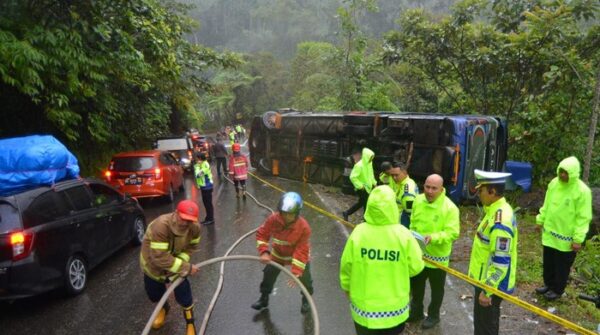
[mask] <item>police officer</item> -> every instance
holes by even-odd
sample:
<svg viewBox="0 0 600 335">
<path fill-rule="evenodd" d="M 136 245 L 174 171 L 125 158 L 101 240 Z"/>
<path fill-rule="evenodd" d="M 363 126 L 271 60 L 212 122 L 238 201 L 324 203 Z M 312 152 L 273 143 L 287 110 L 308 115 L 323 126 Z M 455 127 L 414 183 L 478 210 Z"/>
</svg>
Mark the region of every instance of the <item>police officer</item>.
<svg viewBox="0 0 600 335">
<path fill-rule="evenodd" d="M 351 303 L 351 312 L 357 334 L 400 334 L 409 315 L 409 302 L 410 278 L 422 271 L 424 264 L 420 247 L 408 229 L 398 223 L 398 208 L 395 202 L 395 194 L 389 186 L 383 185 L 374 189 L 369 197 L 364 217 L 366 222 L 356 227 L 348 238 L 342 255 L 340 267 L 340 281 L 342 290 L 347 294 Z"/>
<path fill-rule="evenodd" d="M 484 217 L 478 225 L 472 248 L 468 273 L 471 278 L 506 293 L 510 294 L 514 291 L 516 277 L 518 233 L 516 221 L 513 210 L 504 197 L 505 182 L 511 173 L 489 172 L 475 169 L 479 199 L 484 207 Z M 474 297 L 474 334 L 499 334 L 499 323 L 501 298 L 476 286 Z"/>
<path fill-rule="evenodd" d="M 396 193 L 396 201 L 400 211 L 400 223 L 408 229 L 410 225 L 411 215 L 413 202 L 417 194 L 419 194 L 419 189 L 414 180 L 408 175 L 407 167 L 405 164 L 396 161 L 392 163 L 392 167 L 390 174 L 395 182 L 395 184 L 392 188 Z"/>
<path fill-rule="evenodd" d="M 380 169 L 379 180 L 380 184 L 385 185 L 389 185 L 393 190 L 394 186 L 394 181 L 392 178 L 391 173 L 392 167 L 392 163 L 388 161 L 385 161 L 381 164 Z"/>
<path fill-rule="evenodd" d="M 267 264 L 263 271 L 263 279 L 260 285 L 261 296 L 251 307 L 257 310 L 261 310 L 267 307 L 269 302 L 269 295 L 272 291 L 280 270 L 272 265 L 268 264 L 271 260 L 282 265 L 291 265 L 291 272 L 298 278 L 312 296 L 313 290 L 309 259 L 310 251 L 310 240 L 311 230 L 306 220 L 299 215 L 303 205 L 302 197 L 297 192 L 287 192 L 280 199 L 277 212 L 269 216 L 257 231 L 256 235 L 258 252 L 262 263 Z M 307 299 L 302 295 L 301 313 L 307 313 L 310 309 Z M 294 287 L 296 282 L 289 278 L 288 287 Z M 272 247 L 268 248 L 271 240 Z"/>
<path fill-rule="evenodd" d="M 204 225 L 209 225 L 214 224 L 214 210 L 212 202 L 213 184 L 213 180 L 211 168 L 209 164 L 205 153 L 199 153 L 197 156 L 198 160 L 194 167 L 194 173 L 196 181 L 197 186 L 201 191 L 203 204 L 206 210 L 206 215 L 205 220 L 200 223 Z"/>
<path fill-rule="evenodd" d="M 347 210 L 342 213 L 344 220 L 348 222 L 348 217 L 358 210 L 365 207 L 370 192 L 377 184 L 374 174 L 372 163 L 375 156 L 374 152 L 368 148 L 363 148 L 360 160 L 353 167 L 351 172 L 350 179 L 359 197 L 358 201 Z"/>
<path fill-rule="evenodd" d="M 199 248 L 200 234 L 200 227 L 197 222 L 199 213 L 199 209 L 196 203 L 190 200 L 183 200 L 178 204 L 175 212 L 162 215 L 150 223 L 144 237 L 141 250 L 140 261 L 144 276 L 144 287 L 150 300 L 155 303 L 159 301 L 166 291 L 166 283 L 173 281 L 178 277 L 184 277 L 198 273 L 198 266 L 191 264 L 190 257 Z M 176 301 L 184 308 L 184 317 L 186 321 L 186 335 L 196 335 L 193 313 L 193 298 L 189 282 L 186 278 L 174 291 Z M 153 321 L 152 328 L 157 329 L 161 328 L 164 324 L 166 316 L 169 310 L 169 306 L 167 302 Z"/>
<path fill-rule="evenodd" d="M 544 286 L 536 289 L 536 293 L 543 294 L 548 301 L 558 299 L 563 293 L 566 286 L 571 267 L 588 231 L 590 222 L 592 218 L 592 198 L 590 189 L 584 182 L 579 179 L 580 171 L 580 164 L 576 157 L 568 157 L 560 162 L 557 169 L 557 177 L 552 180 L 548 186 L 543 206 L 536 218 L 536 223 L 543 228 L 542 240 L 543 248 L 543 274 Z"/>
<path fill-rule="evenodd" d="M 423 258 L 448 266 L 453 242 L 458 238 L 460 230 L 459 215 L 459 210 L 452 200 L 446 196 L 442 177 L 436 174 L 431 174 L 426 180 L 424 186 L 424 194 L 418 194 L 414 201 L 410 229 L 423 236 L 426 247 Z M 412 298 L 411 303 L 409 322 L 417 321 L 424 318 L 423 311 L 423 303 L 426 281 L 429 280 L 431 291 L 431 300 L 428 310 L 428 315 L 421 325 L 423 329 L 430 329 L 440 321 L 439 312 L 443 300 L 446 272 L 425 262 L 425 268 L 421 273 L 411 279 Z"/>
</svg>

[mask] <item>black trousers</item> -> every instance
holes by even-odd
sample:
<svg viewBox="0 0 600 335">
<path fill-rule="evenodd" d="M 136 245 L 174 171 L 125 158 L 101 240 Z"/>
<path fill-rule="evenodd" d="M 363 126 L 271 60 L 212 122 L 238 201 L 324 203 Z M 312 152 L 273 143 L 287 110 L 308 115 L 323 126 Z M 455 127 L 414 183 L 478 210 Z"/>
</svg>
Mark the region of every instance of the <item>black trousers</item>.
<svg viewBox="0 0 600 335">
<path fill-rule="evenodd" d="M 394 327 L 385 329 L 369 329 L 355 322 L 354 324 L 357 335 L 394 335 L 401 334 L 405 327 L 405 323 L 402 323 Z"/>
<path fill-rule="evenodd" d="M 247 180 L 234 180 L 234 184 L 236 191 L 237 192 L 240 188 L 245 189 L 246 181 Z"/>
<path fill-rule="evenodd" d="M 502 300 L 499 296 L 492 295 L 492 305 L 488 307 L 484 307 L 479 304 L 479 295 L 482 290 L 476 287 L 475 290 L 475 294 L 473 299 L 474 303 L 474 335 L 497 335 L 499 331 L 500 305 Z"/>
<path fill-rule="evenodd" d="M 367 202 L 369 194 L 363 189 L 364 190 L 358 190 L 356 191 L 358 196 L 358 201 L 347 210 L 346 213 L 349 216 L 356 212 L 358 210 L 362 208 L 365 209 L 366 207 Z"/>
<path fill-rule="evenodd" d="M 166 284 L 162 282 L 157 281 L 144 274 L 144 285 L 147 295 L 152 302 L 157 303 L 162 297 L 166 291 Z M 176 300 L 182 307 L 187 308 L 193 306 L 193 300 L 191 288 L 187 277 L 176 289 L 175 287 L 174 293 Z"/>
<path fill-rule="evenodd" d="M 545 285 L 557 294 L 563 294 L 567 283 L 571 267 L 573 265 L 576 255 L 576 251 L 565 252 L 549 247 L 543 245 L 543 277 Z"/>
<path fill-rule="evenodd" d="M 271 293 L 277 278 L 281 270 L 269 264 L 263 269 L 263 279 L 260 285 L 260 292 L 267 295 Z M 304 271 L 301 277 L 299 278 L 301 282 L 312 296 L 314 290 L 312 284 L 312 279 L 310 271 L 310 263 L 307 263 Z M 302 293 L 303 301 L 307 300 Z"/>
<path fill-rule="evenodd" d="M 210 189 L 201 189 L 202 199 L 203 204 L 206 210 L 206 214 L 205 221 L 210 221 L 214 220 L 214 210 L 212 202 L 212 194 L 213 190 L 212 188 Z"/>
<path fill-rule="evenodd" d="M 227 159 L 226 157 L 216 157 L 216 160 L 217 172 L 219 176 L 221 173 L 221 166 L 224 174 L 228 174 Z"/>
<path fill-rule="evenodd" d="M 411 278 L 411 287 L 412 297 L 410 310 L 411 316 L 414 312 L 415 316 L 423 315 L 423 301 L 427 278 L 429 280 L 431 291 L 431 302 L 428 307 L 428 316 L 436 318 L 439 318 L 439 312 L 443 301 L 445 285 L 446 272 L 440 269 L 425 267 L 421 273 L 416 276 Z"/>
</svg>

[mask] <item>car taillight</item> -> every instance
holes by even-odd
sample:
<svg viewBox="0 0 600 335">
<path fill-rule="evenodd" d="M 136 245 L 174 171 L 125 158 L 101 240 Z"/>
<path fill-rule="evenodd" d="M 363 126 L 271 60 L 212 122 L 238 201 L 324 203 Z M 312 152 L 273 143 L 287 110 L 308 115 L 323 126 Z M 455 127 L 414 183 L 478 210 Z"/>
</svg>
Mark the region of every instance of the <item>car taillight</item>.
<svg viewBox="0 0 600 335">
<path fill-rule="evenodd" d="M 106 171 L 105 173 L 105 177 L 107 180 L 108 181 L 112 180 L 111 179 L 111 173 L 110 171 Z"/>
<path fill-rule="evenodd" d="M 33 243 L 33 233 L 19 232 L 15 232 L 10 235 L 10 243 L 12 247 L 12 257 L 13 261 L 16 261 L 25 258 L 29 255 L 31 251 L 31 247 Z"/>
<path fill-rule="evenodd" d="M 188 157 L 190 160 L 191 161 L 193 157 L 192 152 L 191 150 L 188 150 Z"/>
<path fill-rule="evenodd" d="M 157 179 L 157 180 L 161 178 L 161 170 L 160 168 L 156 168 L 154 171 L 155 175 L 155 179 Z"/>
</svg>

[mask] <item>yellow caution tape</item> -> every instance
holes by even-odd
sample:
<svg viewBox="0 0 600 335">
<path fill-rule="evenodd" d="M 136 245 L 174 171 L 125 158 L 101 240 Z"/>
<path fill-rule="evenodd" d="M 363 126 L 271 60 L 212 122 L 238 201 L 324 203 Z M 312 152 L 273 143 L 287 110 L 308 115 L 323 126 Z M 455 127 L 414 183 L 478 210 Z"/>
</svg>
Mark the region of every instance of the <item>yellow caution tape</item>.
<svg viewBox="0 0 600 335">
<path fill-rule="evenodd" d="M 308 207 L 312 209 L 325 216 L 340 222 L 346 226 L 352 229 L 356 226 L 355 225 L 335 215 L 330 213 L 311 203 L 304 200 L 304 204 Z M 247 173 L 263 183 L 276 190 L 280 192 L 285 193 L 286 191 L 271 183 L 263 179 L 252 173 Z"/>
<path fill-rule="evenodd" d="M 496 295 L 522 308 L 538 315 L 566 328 L 577 332 L 584 335 L 598 335 L 594 332 L 584 328 L 568 320 L 564 319 L 536 306 L 519 299 L 516 297 L 505 293 L 483 283 L 477 281 L 458 271 L 434 261 L 424 259 L 424 261 L 454 276 L 495 295 Z M 319 207 L 305 201 L 305 205 L 330 218 L 338 221 L 350 228 L 354 228 L 355 225 L 322 209 Z M 275 185 L 261 178 L 254 174 L 248 173 L 253 177 L 272 188 L 283 193 L 286 191 Z M 473 297 L 474 303 L 478 303 L 477 301 L 478 297 Z"/>
</svg>

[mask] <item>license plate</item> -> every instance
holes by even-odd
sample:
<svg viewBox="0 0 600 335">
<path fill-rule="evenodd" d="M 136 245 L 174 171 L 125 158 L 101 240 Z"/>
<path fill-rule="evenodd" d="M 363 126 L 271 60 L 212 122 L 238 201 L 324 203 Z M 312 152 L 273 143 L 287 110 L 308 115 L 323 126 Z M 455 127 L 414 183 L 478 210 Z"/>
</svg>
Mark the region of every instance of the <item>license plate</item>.
<svg viewBox="0 0 600 335">
<path fill-rule="evenodd" d="M 125 180 L 125 184 L 128 185 L 137 185 L 142 184 L 142 179 L 141 177 L 137 177 L 135 178 L 126 178 Z"/>
</svg>

